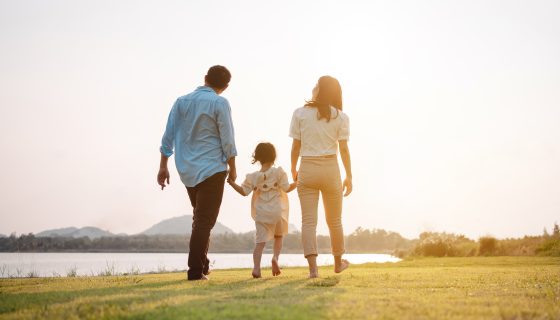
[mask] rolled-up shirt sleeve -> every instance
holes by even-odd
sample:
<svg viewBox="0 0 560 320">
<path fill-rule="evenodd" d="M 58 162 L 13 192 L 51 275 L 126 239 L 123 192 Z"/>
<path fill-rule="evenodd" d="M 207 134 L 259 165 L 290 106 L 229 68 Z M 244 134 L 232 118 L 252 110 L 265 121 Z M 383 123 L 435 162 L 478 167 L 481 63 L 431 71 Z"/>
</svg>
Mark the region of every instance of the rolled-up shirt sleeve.
<svg viewBox="0 0 560 320">
<path fill-rule="evenodd" d="M 174 154 L 173 153 L 175 138 L 175 124 L 177 116 L 178 101 L 176 101 L 173 106 L 170 112 L 167 123 L 165 131 L 161 142 L 160 151 L 164 156 L 169 157 Z"/>
<path fill-rule="evenodd" d="M 300 124 L 299 119 L 297 115 L 297 109 L 293 114 L 290 127 L 289 136 L 294 139 L 301 140 L 301 135 Z"/>
<path fill-rule="evenodd" d="M 231 114 L 231 109 L 229 104 L 226 99 L 222 99 L 218 102 L 219 106 L 216 117 L 217 122 L 222 146 L 222 150 L 225 156 L 226 160 L 231 158 L 237 156 L 237 153 L 234 136 L 234 129 Z"/>
<path fill-rule="evenodd" d="M 346 114 L 342 113 L 341 116 L 341 123 L 340 127 L 338 131 L 338 140 L 349 140 L 350 131 L 349 118 Z"/>
</svg>

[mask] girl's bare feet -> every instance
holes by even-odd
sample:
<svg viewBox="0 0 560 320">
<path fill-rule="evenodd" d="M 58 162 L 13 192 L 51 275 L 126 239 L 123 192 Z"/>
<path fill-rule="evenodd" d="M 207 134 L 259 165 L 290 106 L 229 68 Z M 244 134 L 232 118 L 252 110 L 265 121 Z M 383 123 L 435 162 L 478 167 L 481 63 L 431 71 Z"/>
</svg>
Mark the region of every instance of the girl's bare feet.
<svg viewBox="0 0 560 320">
<path fill-rule="evenodd" d="M 278 263 L 277 259 L 273 257 L 271 262 L 272 264 L 272 274 L 273 276 L 277 276 L 281 274 L 281 270 Z"/>
<path fill-rule="evenodd" d="M 253 278 L 261 278 L 261 270 L 259 269 L 253 269 L 252 274 Z"/>
<path fill-rule="evenodd" d="M 319 276 L 317 269 L 316 271 L 312 272 L 310 270 L 309 279 L 318 278 Z"/>
<path fill-rule="evenodd" d="M 350 264 L 349 261 L 345 259 L 341 259 L 339 263 L 335 263 L 335 267 L 334 269 L 335 273 L 340 273 L 347 269 L 348 268 Z"/>
<path fill-rule="evenodd" d="M 259 242 L 261 243 L 256 243 L 255 248 L 253 253 L 253 257 L 254 267 L 252 273 L 253 278 L 261 278 L 261 267 L 260 269 L 261 263 L 262 253 L 266 243 L 264 242 Z"/>
</svg>

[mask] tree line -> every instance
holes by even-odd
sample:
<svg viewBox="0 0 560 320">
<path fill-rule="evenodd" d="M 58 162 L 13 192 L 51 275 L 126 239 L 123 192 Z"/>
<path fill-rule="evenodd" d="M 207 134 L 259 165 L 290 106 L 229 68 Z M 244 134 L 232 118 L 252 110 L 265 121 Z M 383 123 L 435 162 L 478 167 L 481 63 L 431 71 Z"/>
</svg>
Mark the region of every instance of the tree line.
<svg viewBox="0 0 560 320">
<path fill-rule="evenodd" d="M 0 238 L 0 252 L 172 252 L 181 253 L 188 252 L 189 242 L 189 235 L 137 235 L 104 237 L 93 239 L 86 237 L 75 238 L 67 237 L 36 237 L 33 233 L 17 235 L 13 234 L 8 237 Z M 391 253 L 397 250 L 408 250 L 413 242 L 396 233 L 379 229 L 370 230 L 359 228 L 351 234 L 346 236 L 347 252 L 380 252 Z M 251 253 L 254 247 L 254 231 L 245 233 L 230 233 L 211 235 L 209 251 L 216 253 Z M 285 236 L 283 242 L 283 253 L 303 253 L 300 233 L 292 233 Z M 330 253 L 330 236 L 318 235 L 317 239 L 319 253 Z M 271 243 L 265 248 L 271 251 Z"/>
<path fill-rule="evenodd" d="M 542 235 L 538 236 L 525 236 L 521 238 L 512 238 L 500 239 L 490 236 L 481 237 L 476 241 L 468 238 L 463 235 L 449 233 L 427 232 L 421 233 L 418 240 L 411 251 L 407 255 L 444 257 L 445 256 L 457 256 L 461 257 L 470 256 L 530 256 L 535 255 L 556 256 L 560 256 L 560 228 L 556 222 L 550 235 L 545 229 Z"/>
<path fill-rule="evenodd" d="M 490 235 L 474 240 L 463 235 L 441 232 L 422 232 L 417 239 L 406 239 L 397 233 L 380 229 L 370 229 L 359 228 L 345 237 L 346 253 L 389 253 L 400 257 L 413 256 L 434 256 L 438 257 L 453 256 L 522 256 L 537 255 L 560 256 L 560 227 L 555 223 L 550 234 L 545 229 L 542 235 L 517 238 L 498 239 Z M 8 237 L 0 238 L 0 252 L 159 252 L 180 253 L 189 252 L 189 235 L 137 235 L 104 237 L 93 239 L 86 237 L 77 238 L 63 237 L 37 237 L 31 233 L 17 236 L 13 234 Z M 254 231 L 245 233 L 229 233 L 212 235 L 209 251 L 215 253 L 251 253 L 254 246 Z M 301 233 L 292 233 L 284 236 L 283 253 L 302 253 Z M 317 240 L 319 253 L 330 253 L 330 236 L 318 235 Z M 272 251 L 270 242 L 265 250 Z"/>
</svg>

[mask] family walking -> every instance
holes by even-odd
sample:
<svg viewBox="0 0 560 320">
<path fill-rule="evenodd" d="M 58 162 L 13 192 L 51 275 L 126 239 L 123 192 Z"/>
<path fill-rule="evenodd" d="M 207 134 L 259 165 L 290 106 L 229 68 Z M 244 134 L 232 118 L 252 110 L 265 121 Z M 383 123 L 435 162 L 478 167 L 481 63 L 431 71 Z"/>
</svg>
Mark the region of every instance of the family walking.
<svg viewBox="0 0 560 320">
<path fill-rule="evenodd" d="M 251 214 L 256 226 L 255 248 L 253 254 L 254 267 L 251 276 L 261 278 L 261 258 L 266 242 L 273 240 L 272 274 L 276 276 L 281 273 L 278 260 L 282 246 L 282 238 L 288 231 L 289 208 L 287 193 L 297 188 L 302 214 L 302 242 L 304 254 L 308 262 L 310 278 L 318 277 L 316 229 L 317 225 L 319 193 L 321 193 L 331 240 L 331 248 L 335 261 L 334 270 L 337 274 L 348 268 L 349 262 L 341 258 L 345 251 L 342 221 L 342 198 L 352 193 L 352 177 L 350 155 L 347 142 L 349 137 L 349 118 L 342 110 L 342 91 L 339 83 L 334 77 L 322 76 L 313 89 L 311 99 L 302 107 L 294 111 L 288 135 L 293 139 L 291 153 L 291 175 L 294 182 L 290 183 L 286 172 L 280 167 L 275 167 L 276 151 L 274 145 L 267 143 L 258 144 L 253 154 L 253 163 L 260 163 L 260 170 L 247 175 L 241 185 L 236 183 L 237 177 L 235 159 L 237 155 L 231 111 L 228 101 L 219 95 L 229 86 L 231 75 L 227 68 L 218 65 L 210 68 L 204 79 L 204 84 L 191 93 L 177 99 L 171 110 L 160 149 L 161 157 L 157 180 L 162 189 L 169 183 L 168 158 L 175 153 L 176 166 L 181 179 L 186 188 L 193 210 L 192 232 L 190 237 L 187 279 L 192 280 L 206 280 L 209 273 L 208 252 L 210 233 L 217 220 L 226 180 L 236 192 L 244 196 L 252 193 Z M 341 179 L 337 156 L 339 152 L 346 173 L 345 180 Z"/>
</svg>

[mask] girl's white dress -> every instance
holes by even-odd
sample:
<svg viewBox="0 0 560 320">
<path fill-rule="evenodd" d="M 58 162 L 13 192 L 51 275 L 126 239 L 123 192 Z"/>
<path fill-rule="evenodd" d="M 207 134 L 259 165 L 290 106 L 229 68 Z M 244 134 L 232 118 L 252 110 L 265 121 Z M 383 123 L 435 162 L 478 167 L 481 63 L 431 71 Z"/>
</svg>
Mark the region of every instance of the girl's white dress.
<svg viewBox="0 0 560 320">
<path fill-rule="evenodd" d="M 259 243 L 268 241 L 275 237 L 280 237 L 288 233 L 289 204 L 286 192 L 290 186 L 287 175 L 281 167 L 272 167 L 264 172 L 258 171 L 247 175 L 245 180 L 241 186 L 247 195 L 253 192 L 251 204 L 251 214 L 256 226 L 256 242 Z"/>
</svg>

